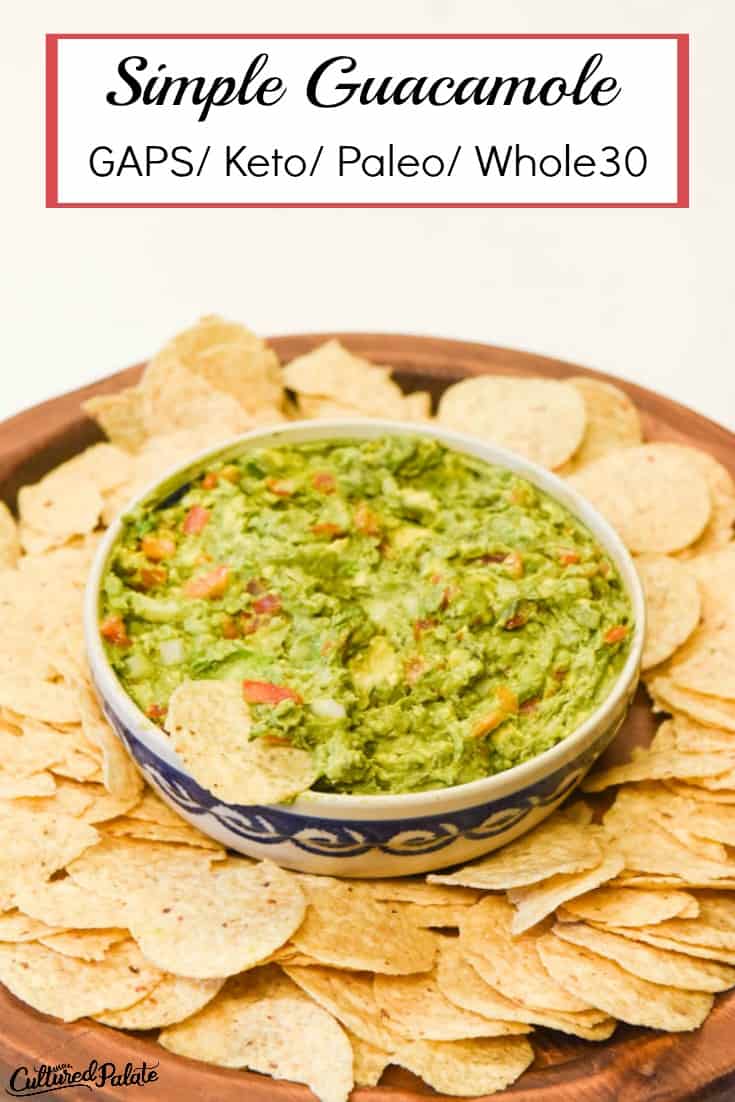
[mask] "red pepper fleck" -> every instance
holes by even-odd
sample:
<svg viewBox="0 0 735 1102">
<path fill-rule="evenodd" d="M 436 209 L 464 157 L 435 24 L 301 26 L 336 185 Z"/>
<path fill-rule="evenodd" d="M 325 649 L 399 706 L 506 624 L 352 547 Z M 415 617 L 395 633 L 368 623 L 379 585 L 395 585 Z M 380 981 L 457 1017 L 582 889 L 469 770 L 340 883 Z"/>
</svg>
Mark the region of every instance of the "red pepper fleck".
<svg viewBox="0 0 735 1102">
<path fill-rule="evenodd" d="M 497 564 L 505 562 L 506 556 L 506 552 L 498 552 L 494 553 L 490 553 L 484 554 L 480 557 L 480 561 L 485 564 Z"/>
<path fill-rule="evenodd" d="M 284 737 L 272 735 L 266 735 L 262 737 L 261 741 L 270 746 L 285 746 L 287 747 L 293 745 L 290 739 Z"/>
<path fill-rule="evenodd" d="M 559 550 L 559 561 L 563 566 L 578 564 L 581 560 L 580 554 L 576 550 L 564 548 Z"/>
<path fill-rule="evenodd" d="M 623 641 L 626 637 L 628 633 L 628 626 L 620 624 L 612 627 L 606 631 L 603 637 L 604 643 L 609 645 L 613 645 Z"/>
<path fill-rule="evenodd" d="M 361 502 L 357 506 L 354 513 L 354 520 L 355 526 L 361 534 L 374 537 L 380 535 L 381 530 L 379 517 L 373 512 L 365 502 Z"/>
<path fill-rule="evenodd" d="M 266 582 L 258 578 L 250 579 L 245 587 L 248 594 L 252 596 L 258 596 L 266 592 L 267 588 Z"/>
<path fill-rule="evenodd" d="M 530 698 L 529 698 L 520 704 L 519 710 L 521 714 L 530 714 L 536 710 L 540 701 L 540 696 L 535 696 Z"/>
<path fill-rule="evenodd" d="M 253 680 L 243 680 L 243 694 L 246 702 L 251 703 L 277 704 L 284 700 L 291 700 L 297 703 L 303 703 L 302 697 L 294 690 L 286 686 L 281 686 L 270 682 Z"/>
<path fill-rule="evenodd" d="M 210 518 L 210 511 L 199 505 L 194 505 L 188 511 L 183 522 L 183 532 L 188 535 L 200 533 L 206 526 Z"/>
<path fill-rule="evenodd" d="M 267 489 L 277 496 L 284 497 L 292 496 L 296 489 L 296 484 L 291 480 L 281 480 L 271 477 L 267 477 L 266 482 Z"/>
<path fill-rule="evenodd" d="M 131 640 L 127 632 L 126 626 L 122 618 L 117 615 L 111 615 L 104 619 L 100 625 L 100 632 L 103 637 L 115 645 L 125 647 L 131 645 Z"/>
<path fill-rule="evenodd" d="M 154 703 L 149 706 L 146 710 L 146 715 L 151 719 L 155 721 L 161 721 L 166 717 L 167 709 L 165 706 Z"/>
<path fill-rule="evenodd" d="M 201 483 L 202 487 L 207 490 L 215 488 L 219 480 L 219 476 L 218 472 L 212 471 L 208 471 L 203 477 Z"/>
<path fill-rule="evenodd" d="M 515 630 L 523 626 L 528 622 L 528 614 L 522 611 L 517 613 L 506 621 L 503 626 L 507 630 Z"/>
<path fill-rule="evenodd" d="M 230 640 L 237 638 L 240 634 L 237 623 L 233 618 L 228 616 L 223 622 L 222 629 L 222 633 L 223 637 Z"/>
</svg>

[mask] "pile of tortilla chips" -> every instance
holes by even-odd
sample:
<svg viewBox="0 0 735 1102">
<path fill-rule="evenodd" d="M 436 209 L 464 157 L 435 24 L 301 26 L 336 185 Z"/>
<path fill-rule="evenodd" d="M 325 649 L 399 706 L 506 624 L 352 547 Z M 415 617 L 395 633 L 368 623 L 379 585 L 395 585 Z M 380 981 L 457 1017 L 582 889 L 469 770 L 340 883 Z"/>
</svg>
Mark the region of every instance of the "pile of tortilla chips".
<svg viewBox="0 0 735 1102">
<path fill-rule="evenodd" d="M 0 735 L 3 751 L 0 767 L 0 979 L 19 999 L 66 1022 L 88 1016 L 114 1029 L 157 1030 L 159 1043 L 176 1054 L 308 1084 L 324 1102 L 344 1102 L 354 1084 L 374 1085 L 391 1063 L 408 1069 L 440 1092 L 471 1096 L 504 1089 L 534 1061 L 533 1035 L 548 1029 L 599 1043 L 610 1037 L 619 1021 L 670 1031 L 693 1030 L 705 1020 L 716 994 L 735 985 L 735 488 L 729 473 L 710 455 L 676 444 L 644 443 L 639 414 L 622 390 L 592 379 L 545 380 L 482 376 L 450 386 L 439 404 L 439 423 L 512 448 L 559 471 L 609 517 L 635 555 L 649 606 L 643 670 L 655 709 L 669 714 L 651 743 L 624 764 L 589 775 L 587 794 L 505 848 L 462 868 L 416 880 L 348 881 L 298 874 L 232 854 L 182 820 L 144 784 L 98 708 L 88 676 L 81 623 L 82 590 L 100 532 L 135 493 L 176 463 L 249 427 L 296 417 L 371 416 L 420 421 L 431 416 L 427 394 L 404 395 L 389 373 L 331 342 L 281 367 L 273 350 L 241 326 L 208 317 L 169 343 L 149 364 L 139 385 L 86 404 L 109 438 L 19 492 L 19 519 L 0 509 Z M 270 761 L 246 763 L 245 778 L 267 786 L 276 783 Z M 195 699 L 178 718 L 197 760 Z M 222 762 L 207 756 L 213 788 L 233 782 Z M 288 768 L 305 782 L 304 762 L 289 759 Z"/>
</svg>

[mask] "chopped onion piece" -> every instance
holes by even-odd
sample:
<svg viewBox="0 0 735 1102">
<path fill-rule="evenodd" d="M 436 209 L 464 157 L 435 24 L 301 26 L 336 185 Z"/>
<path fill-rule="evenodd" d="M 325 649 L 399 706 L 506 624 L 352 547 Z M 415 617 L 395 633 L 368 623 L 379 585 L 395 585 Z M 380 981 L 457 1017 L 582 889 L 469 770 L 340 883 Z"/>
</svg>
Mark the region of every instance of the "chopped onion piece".
<svg viewBox="0 0 735 1102">
<path fill-rule="evenodd" d="M 184 657 L 183 642 L 179 639 L 164 640 L 159 646 L 159 653 L 160 659 L 163 665 L 168 666 L 176 665 L 182 661 Z"/>
<path fill-rule="evenodd" d="M 311 709 L 313 713 L 321 718 L 336 719 L 340 719 L 346 717 L 346 712 L 344 706 L 340 703 L 330 698 L 323 698 L 311 701 Z"/>
</svg>

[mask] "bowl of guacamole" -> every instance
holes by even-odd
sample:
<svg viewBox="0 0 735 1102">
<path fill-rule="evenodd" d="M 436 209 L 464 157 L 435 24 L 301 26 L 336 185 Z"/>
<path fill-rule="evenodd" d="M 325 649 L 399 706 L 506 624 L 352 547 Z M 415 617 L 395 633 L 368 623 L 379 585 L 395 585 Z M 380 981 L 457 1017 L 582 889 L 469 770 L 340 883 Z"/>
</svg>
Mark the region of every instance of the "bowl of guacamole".
<svg viewBox="0 0 735 1102">
<path fill-rule="evenodd" d="M 433 427 L 363 420 L 298 424 L 252 433 L 169 474 L 129 508 L 109 531 L 99 552 L 87 597 L 87 637 L 93 674 L 108 716 L 147 778 L 186 818 L 234 848 L 314 871 L 354 875 L 413 873 L 476 856 L 535 824 L 575 786 L 618 728 L 636 685 L 643 623 L 641 591 L 629 555 L 607 523 L 556 477 L 517 456 Z"/>
</svg>

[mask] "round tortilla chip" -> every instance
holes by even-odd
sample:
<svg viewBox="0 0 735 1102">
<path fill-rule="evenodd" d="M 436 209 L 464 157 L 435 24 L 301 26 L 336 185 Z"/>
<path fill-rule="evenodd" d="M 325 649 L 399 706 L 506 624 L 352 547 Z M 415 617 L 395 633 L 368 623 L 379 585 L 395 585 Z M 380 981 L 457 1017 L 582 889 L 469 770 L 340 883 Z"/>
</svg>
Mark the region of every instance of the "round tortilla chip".
<svg viewBox="0 0 735 1102">
<path fill-rule="evenodd" d="M 533 1061 L 533 1049 L 525 1038 L 515 1037 L 443 1042 L 418 1041 L 402 1046 L 392 1057 L 391 1062 L 408 1069 L 439 1093 L 464 1096 L 484 1095 L 502 1090 L 514 1082 Z"/>
<path fill-rule="evenodd" d="M 239 681 L 188 680 L 181 683 L 170 697 L 165 724 L 173 739 L 174 747 L 196 780 L 220 799 L 242 805 L 271 804 L 292 798 L 310 787 L 318 775 L 309 752 L 294 747 L 269 744 L 261 739 L 250 740 L 250 716 Z"/>
<path fill-rule="evenodd" d="M 571 470 L 577 470 L 610 452 L 640 444 L 643 439 L 642 425 L 638 409 L 626 393 L 617 386 L 599 379 L 583 376 L 576 376 L 565 379 L 582 395 L 587 413 L 587 427 L 581 444 L 570 463 Z"/>
<path fill-rule="evenodd" d="M 695 897 L 684 892 L 601 887 L 566 902 L 561 909 L 560 917 L 574 921 L 584 920 L 609 925 L 632 927 L 652 925 L 689 912 L 694 904 L 694 918 L 698 912 L 698 905 Z"/>
<path fill-rule="evenodd" d="M 655 702 L 656 710 L 668 712 L 679 712 L 702 724 L 735 732 L 735 701 L 714 696 L 710 696 L 682 688 L 669 675 L 662 673 L 655 673 L 646 683 L 647 690 Z"/>
<path fill-rule="evenodd" d="M 598 865 L 602 858 L 602 851 L 593 831 L 583 831 L 562 813 L 557 813 L 546 820 L 532 831 L 510 843 L 497 852 L 448 874 L 435 874 L 428 877 L 430 884 L 455 884 L 490 890 L 507 889 L 536 883 L 558 873 L 575 873 Z"/>
<path fill-rule="evenodd" d="M 712 505 L 708 484 L 700 472 L 692 463 L 688 449 L 669 443 L 645 444 L 608 454 L 569 478 L 569 484 L 598 508 L 618 532 L 630 550 L 636 553 L 668 553 L 683 549 L 699 538 L 710 518 Z"/>
<path fill-rule="evenodd" d="M 642 662 L 642 669 L 648 669 L 665 661 L 689 638 L 696 628 L 701 614 L 701 599 L 696 577 L 675 559 L 662 555 L 646 555 L 636 559 L 635 564 L 644 590 L 646 606 L 646 631 Z"/>
<path fill-rule="evenodd" d="M 735 537 L 735 481 L 730 473 L 721 463 L 708 453 L 695 448 L 688 449 L 693 464 L 698 467 L 708 484 L 712 499 L 712 514 L 709 522 L 701 536 L 692 546 L 678 553 L 678 557 L 689 558 L 717 550 L 732 542 Z"/>
<path fill-rule="evenodd" d="M 17 997 L 38 1010 L 67 1022 L 113 1009 L 121 1009 L 136 1002 L 151 991 L 162 978 L 162 973 L 145 958 L 132 940 L 128 940 L 112 947 L 102 961 L 88 962 L 59 953 L 37 943 L 0 944 L 0 979 Z"/>
<path fill-rule="evenodd" d="M 352 353 L 336 340 L 330 340 L 304 355 L 294 358 L 284 369 L 284 383 L 292 390 L 296 392 L 307 416 L 325 417 L 346 415 L 345 410 L 355 410 L 353 415 L 371 416 L 400 419 L 405 416 L 404 396 L 399 386 L 390 379 L 389 369 L 372 363 Z M 317 403 L 309 402 L 308 398 L 317 399 Z M 329 403 L 331 410 L 324 404 Z"/>
<path fill-rule="evenodd" d="M 21 551 L 18 527 L 15 519 L 5 502 L 0 501 L 0 570 L 14 567 L 18 561 Z"/>
<path fill-rule="evenodd" d="M 459 948 L 463 954 L 481 958 L 484 964 L 483 979 L 509 999 L 539 1010 L 574 1012 L 590 1009 L 593 1004 L 575 997 L 553 979 L 541 962 L 537 949 L 540 934 L 536 932 L 527 932 L 515 937 L 511 929 L 514 913 L 513 907 L 502 896 L 488 896 L 479 903 L 467 909 L 467 916 L 460 927 Z"/>
<path fill-rule="evenodd" d="M 24 526 L 48 541 L 47 547 L 65 543 L 73 537 L 91 533 L 96 526 L 103 508 L 103 499 L 95 482 L 90 476 L 67 470 L 62 467 L 51 472 L 34 485 L 21 486 L 18 496 L 18 506 L 21 523 L 21 539 Z"/>
<path fill-rule="evenodd" d="M 702 596 L 702 617 L 700 625 L 682 649 L 676 654 L 668 665 L 666 673 L 678 687 L 688 691 L 735 701 L 735 544 L 733 547 L 697 557 L 688 563 L 699 584 Z"/>
<path fill-rule="evenodd" d="M 672 1032 L 693 1030 L 701 1025 L 712 1008 L 714 998 L 710 994 L 671 987 L 639 978 L 626 971 L 614 962 L 580 947 L 563 942 L 553 934 L 546 934 L 539 942 L 539 954 L 545 966 L 560 985 L 578 997 L 586 1000 L 613 1016 L 628 1023 Z"/>
<path fill-rule="evenodd" d="M 145 1030 L 170 1026 L 183 1020 L 198 1012 L 214 998 L 225 983 L 225 979 L 192 979 L 166 974 L 159 984 L 148 994 L 128 1008 L 109 1011 L 94 1016 L 100 1023 L 119 1029 Z"/>
<path fill-rule="evenodd" d="M 437 983 L 436 972 L 406 976 L 375 976 L 373 983 L 376 1001 L 388 1024 L 398 1032 L 413 1040 L 451 1041 L 477 1037 L 487 1037 L 529 1033 L 528 1026 L 482 1016 L 453 1004 L 442 992 Z"/>
<path fill-rule="evenodd" d="M 379 1049 L 391 1051 L 405 1039 L 395 1031 L 384 1018 L 376 1001 L 372 975 L 368 973 L 343 971 L 318 965 L 304 966 L 293 964 L 283 964 L 283 971 L 318 1004 L 328 1011 L 347 1029 L 363 1040 Z"/>
<path fill-rule="evenodd" d="M 587 422 L 587 414 L 584 401 L 576 389 L 568 383 L 544 379 L 525 379 L 501 376 L 484 375 L 463 380 L 449 387 L 440 400 L 437 417 L 442 426 L 479 437 L 485 441 L 510 449 L 546 467 L 557 468 L 566 462 L 577 450 L 582 442 Z"/>
<path fill-rule="evenodd" d="M 690 990 L 717 993 L 735 986 L 735 969 L 727 965 L 686 956 L 685 953 L 663 950 L 580 923 L 562 923 L 553 928 L 553 934 L 565 941 L 589 950 L 615 962 L 625 971 L 653 983 Z"/>
<path fill-rule="evenodd" d="M 207 869 L 197 868 L 184 877 L 170 878 L 163 872 L 159 881 L 146 892 L 133 896 L 126 909 L 130 931 L 144 954 L 161 968 L 173 974 L 203 979 L 227 976 L 249 969 L 263 961 L 288 939 L 300 925 L 305 911 L 304 897 L 294 878 L 270 862 L 254 864 L 231 858 Z"/>
</svg>

